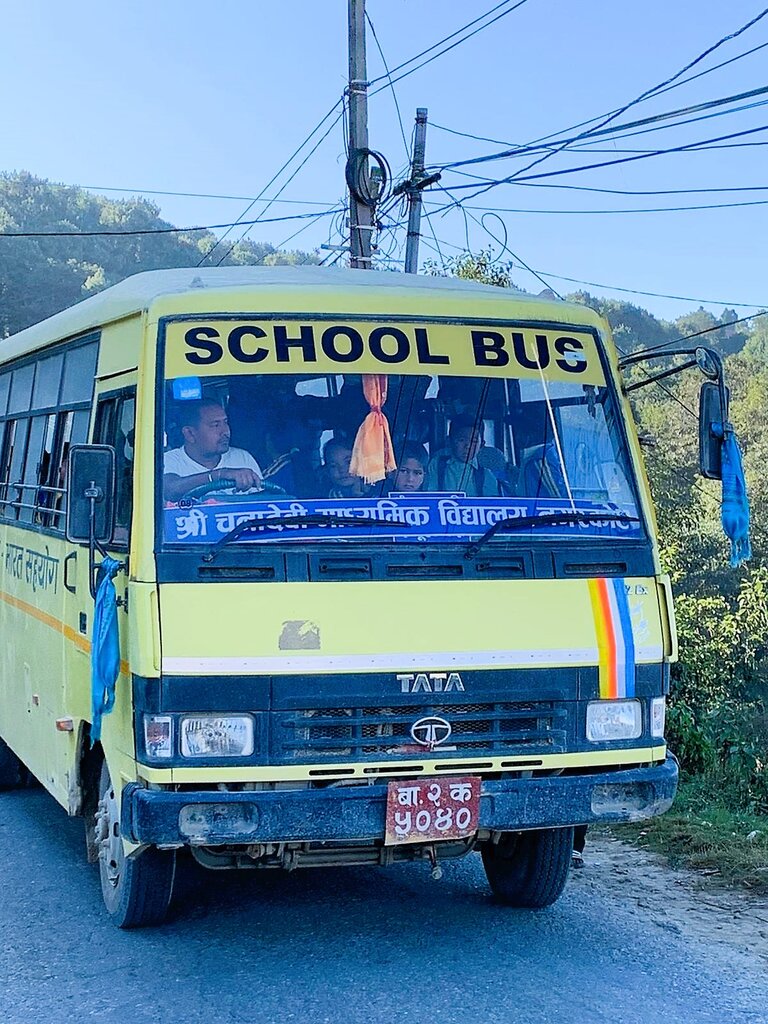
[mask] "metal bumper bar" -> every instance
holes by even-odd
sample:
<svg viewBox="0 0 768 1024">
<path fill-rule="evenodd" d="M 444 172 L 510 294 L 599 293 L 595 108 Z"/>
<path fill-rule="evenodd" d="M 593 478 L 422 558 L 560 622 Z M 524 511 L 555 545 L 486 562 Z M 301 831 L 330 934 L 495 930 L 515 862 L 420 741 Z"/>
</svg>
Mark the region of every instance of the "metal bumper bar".
<svg viewBox="0 0 768 1024">
<path fill-rule="evenodd" d="M 383 839 L 388 786 L 330 786 L 326 788 L 232 792 L 214 791 L 175 791 L 148 789 L 131 782 L 122 791 L 121 831 L 127 840 L 138 844 L 229 845 L 293 842 L 337 842 Z M 664 763 L 652 766 L 579 775 L 546 776 L 482 781 L 479 828 L 486 830 L 510 831 L 595 823 L 640 820 L 662 813 L 670 807 L 677 787 L 677 761 L 670 754 Z"/>
</svg>

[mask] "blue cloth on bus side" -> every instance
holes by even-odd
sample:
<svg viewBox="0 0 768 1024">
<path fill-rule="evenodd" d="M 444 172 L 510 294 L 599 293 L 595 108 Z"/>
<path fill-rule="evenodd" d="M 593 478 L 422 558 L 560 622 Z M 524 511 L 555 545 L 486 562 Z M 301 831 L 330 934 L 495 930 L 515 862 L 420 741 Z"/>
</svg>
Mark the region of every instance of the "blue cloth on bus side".
<svg viewBox="0 0 768 1024">
<path fill-rule="evenodd" d="M 723 529 L 731 544 L 730 565 L 735 568 L 751 557 L 751 548 L 749 534 L 750 512 L 740 448 L 733 427 L 726 422 L 721 428 L 723 438 L 722 447 L 722 485 L 721 518 Z"/>
<path fill-rule="evenodd" d="M 120 660 L 116 594 L 113 579 L 121 567 L 121 563 L 109 557 L 104 557 L 98 568 L 97 577 L 91 653 L 92 713 L 91 744 L 101 739 L 102 717 L 113 709 L 115 699 L 115 685 L 119 674 Z"/>
</svg>

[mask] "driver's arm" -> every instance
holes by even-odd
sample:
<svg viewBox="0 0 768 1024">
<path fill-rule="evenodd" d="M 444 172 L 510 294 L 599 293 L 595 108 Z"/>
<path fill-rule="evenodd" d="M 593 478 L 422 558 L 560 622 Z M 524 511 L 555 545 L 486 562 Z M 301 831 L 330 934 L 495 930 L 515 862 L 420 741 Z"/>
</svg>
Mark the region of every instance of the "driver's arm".
<svg viewBox="0 0 768 1024">
<path fill-rule="evenodd" d="M 233 481 L 237 491 L 246 491 L 252 489 L 260 490 L 262 481 L 259 473 L 249 468 L 220 467 L 205 472 L 188 476 L 182 476 L 170 473 L 164 475 L 164 491 L 165 501 L 176 502 L 187 493 L 199 486 L 209 483 L 215 483 L 222 480 Z"/>
<path fill-rule="evenodd" d="M 216 480 L 220 470 L 211 471 L 188 476 L 182 476 L 170 473 L 165 474 L 163 478 L 164 497 L 166 501 L 176 502 L 189 491 L 208 482 L 212 479 Z"/>
</svg>

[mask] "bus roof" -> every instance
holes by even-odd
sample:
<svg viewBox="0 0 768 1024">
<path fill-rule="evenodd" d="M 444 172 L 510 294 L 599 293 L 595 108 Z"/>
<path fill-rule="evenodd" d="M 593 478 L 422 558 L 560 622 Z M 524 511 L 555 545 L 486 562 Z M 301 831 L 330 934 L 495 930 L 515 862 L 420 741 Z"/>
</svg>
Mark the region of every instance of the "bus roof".
<svg viewBox="0 0 768 1024">
<path fill-rule="evenodd" d="M 601 327 L 603 319 L 588 307 L 555 299 L 549 299 L 512 289 L 505 289 L 455 278 L 387 272 L 365 271 L 332 268 L 283 266 L 270 267 L 245 266 L 205 268 L 196 267 L 151 271 L 134 275 L 0 342 L 0 364 L 61 340 L 83 334 L 95 328 L 148 310 L 156 299 L 194 294 L 198 306 L 201 290 L 250 291 L 257 288 L 288 289 L 332 289 L 336 292 L 363 288 L 428 296 L 435 293 L 472 294 L 498 300 L 504 296 L 518 305 L 535 304 L 538 318 L 545 309 L 549 319 L 556 321 L 571 320 Z"/>
</svg>

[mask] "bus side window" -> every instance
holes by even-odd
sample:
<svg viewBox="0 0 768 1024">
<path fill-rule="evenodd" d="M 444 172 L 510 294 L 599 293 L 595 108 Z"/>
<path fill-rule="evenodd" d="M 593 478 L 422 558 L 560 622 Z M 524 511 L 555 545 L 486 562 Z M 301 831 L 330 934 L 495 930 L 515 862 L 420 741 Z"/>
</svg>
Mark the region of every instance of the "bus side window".
<svg viewBox="0 0 768 1024">
<path fill-rule="evenodd" d="M 116 462 L 116 503 L 114 540 L 117 545 L 127 545 L 129 536 L 132 508 L 133 486 L 133 470 L 135 411 L 135 389 L 129 389 L 120 393 L 99 400 L 97 407 L 93 443 L 110 445 L 115 448 Z"/>
<path fill-rule="evenodd" d="M 20 497 L 23 492 L 16 485 L 20 483 L 26 456 L 30 422 L 29 418 L 11 421 L 11 439 L 6 452 L 7 463 L 2 466 L 2 478 L 6 485 L 4 493 L 5 502 L 4 509 L 6 518 L 17 519 L 19 510 Z"/>
</svg>

